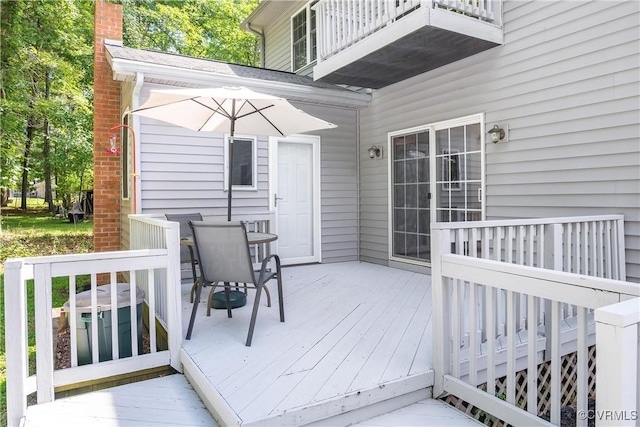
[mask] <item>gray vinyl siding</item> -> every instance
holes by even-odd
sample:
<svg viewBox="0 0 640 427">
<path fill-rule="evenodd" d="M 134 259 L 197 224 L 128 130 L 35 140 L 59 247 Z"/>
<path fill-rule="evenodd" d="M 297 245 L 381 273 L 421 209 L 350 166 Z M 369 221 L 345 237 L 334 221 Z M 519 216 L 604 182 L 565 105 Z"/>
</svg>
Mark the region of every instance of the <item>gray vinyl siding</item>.
<svg viewBox="0 0 640 427">
<path fill-rule="evenodd" d="M 307 3 L 298 1 L 290 1 L 288 6 L 272 24 L 264 28 L 265 38 L 265 68 L 284 71 L 296 71 L 291 69 L 291 17 L 298 12 Z M 298 74 L 305 75 L 312 75 L 313 66 L 309 66 L 300 71 Z"/>
<path fill-rule="evenodd" d="M 200 133 L 145 118 L 140 118 L 140 133 L 142 213 L 152 214 L 201 212 L 204 216 L 212 215 L 227 216 L 227 193 L 223 190 L 224 168 L 223 135 L 216 133 Z M 353 109 L 293 103 L 299 108 L 315 116 L 337 124 L 338 128 L 311 133 L 321 137 L 321 250 L 323 262 L 352 261 L 358 258 L 358 243 L 356 129 L 356 113 Z M 256 191 L 233 191 L 233 214 L 267 213 L 269 192 L 268 137 L 260 136 L 257 141 L 258 147 L 258 178 Z M 149 90 L 160 86 L 144 85 L 141 95 L 141 103 L 148 97 Z"/>
<path fill-rule="evenodd" d="M 486 143 L 486 219 L 528 218 L 622 213 L 625 217 L 627 280 L 640 281 L 640 140 L 638 108 L 640 104 L 639 83 L 639 2 L 504 1 L 504 45 L 374 92 L 372 103 L 361 112 L 360 178 L 361 208 L 360 218 L 361 260 L 388 264 L 388 156 L 382 161 L 372 161 L 365 154 L 372 144 L 387 146 L 388 132 L 484 112 L 487 129 L 497 123 L 509 126 L 509 141 L 498 144 Z"/>
<path fill-rule="evenodd" d="M 320 106 L 307 104 L 296 105 L 308 113 L 321 118 L 337 125 L 335 129 L 317 132 L 321 137 L 321 219 L 322 259 L 323 263 L 358 260 L 358 196 L 357 173 L 357 113 L 352 109 Z"/>
</svg>

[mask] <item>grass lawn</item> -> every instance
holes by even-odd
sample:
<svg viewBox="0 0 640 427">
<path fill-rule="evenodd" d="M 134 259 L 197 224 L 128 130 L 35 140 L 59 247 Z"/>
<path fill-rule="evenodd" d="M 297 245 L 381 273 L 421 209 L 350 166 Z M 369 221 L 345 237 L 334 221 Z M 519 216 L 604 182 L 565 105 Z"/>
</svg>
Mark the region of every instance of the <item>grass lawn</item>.
<svg viewBox="0 0 640 427">
<path fill-rule="evenodd" d="M 29 208 L 26 212 L 16 210 L 12 203 L 6 208 L 2 208 L 0 224 L 2 228 L 0 235 L 0 426 L 6 425 L 6 372 L 4 332 L 4 263 L 7 258 L 13 258 L 75 253 L 85 253 L 93 251 L 93 225 L 91 221 L 81 221 L 76 224 L 72 223 L 66 218 L 56 218 L 46 211 L 46 205 L 39 199 L 30 199 L 28 204 Z M 69 292 L 67 279 L 53 278 L 53 307 L 59 307 L 67 301 Z M 29 324 L 32 328 L 34 311 L 33 289 L 32 282 L 28 287 L 27 308 Z M 35 350 L 35 337 L 32 329 L 29 333 L 29 347 L 30 359 L 34 360 Z M 78 283 L 79 288 L 83 283 Z"/>
</svg>

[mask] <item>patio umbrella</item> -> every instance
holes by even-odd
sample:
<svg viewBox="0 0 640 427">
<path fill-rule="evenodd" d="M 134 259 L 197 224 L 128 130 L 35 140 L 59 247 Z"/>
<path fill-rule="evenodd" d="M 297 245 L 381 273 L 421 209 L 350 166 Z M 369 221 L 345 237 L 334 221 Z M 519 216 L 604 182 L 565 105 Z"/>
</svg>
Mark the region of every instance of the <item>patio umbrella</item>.
<svg viewBox="0 0 640 427">
<path fill-rule="evenodd" d="M 132 113 L 138 115 L 159 120 L 196 131 L 227 132 L 230 136 L 229 140 L 228 203 L 227 212 L 228 220 L 231 220 L 233 145 L 233 137 L 236 132 L 249 135 L 284 136 L 305 132 L 336 127 L 336 125 L 310 115 L 292 105 L 285 99 L 253 91 L 243 87 L 222 87 L 218 88 L 152 90 L 149 99 Z"/>
</svg>

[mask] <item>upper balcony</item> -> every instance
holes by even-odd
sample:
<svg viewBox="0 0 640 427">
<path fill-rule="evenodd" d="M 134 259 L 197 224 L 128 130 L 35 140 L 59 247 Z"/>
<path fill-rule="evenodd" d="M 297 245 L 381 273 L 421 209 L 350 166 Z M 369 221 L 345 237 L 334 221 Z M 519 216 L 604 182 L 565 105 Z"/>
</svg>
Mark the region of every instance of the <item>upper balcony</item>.
<svg viewBox="0 0 640 427">
<path fill-rule="evenodd" d="M 371 88 L 380 88 L 459 60 L 503 43 L 501 0 L 321 0 L 315 5 L 317 29 L 317 64 L 313 70 L 315 80 L 332 83 Z"/>
</svg>

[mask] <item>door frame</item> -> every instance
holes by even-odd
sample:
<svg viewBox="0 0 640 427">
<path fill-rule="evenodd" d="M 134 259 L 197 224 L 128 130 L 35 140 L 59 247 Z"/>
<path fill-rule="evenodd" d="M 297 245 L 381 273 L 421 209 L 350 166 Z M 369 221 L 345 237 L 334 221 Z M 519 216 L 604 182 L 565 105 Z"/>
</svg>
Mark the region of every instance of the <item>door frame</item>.
<svg viewBox="0 0 640 427">
<path fill-rule="evenodd" d="M 411 264 L 424 267 L 431 267 L 431 261 L 426 262 L 399 257 L 393 255 L 393 163 L 393 137 L 412 133 L 429 132 L 430 183 L 430 191 L 433 196 L 429 207 L 431 222 L 435 222 L 436 214 L 437 195 L 436 153 L 435 139 L 437 130 L 445 129 L 475 123 L 480 123 L 481 143 L 481 183 L 480 187 L 481 197 L 481 215 L 483 222 L 486 218 L 486 168 L 485 145 L 486 141 L 485 116 L 483 112 L 453 119 L 436 122 L 404 129 L 388 132 L 387 137 L 387 166 L 388 188 L 388 256 L 390 261 L 406 264 Z"/>
<path fill-rule="evenodd" d="M 278 181 L 278 146 L 279 142 L 298 144 L 306 144 L 312 146 L 312 167 L 313 193 L 312 197 L 313 207 L 312 211 L 313 219 L 313 240 L 314 238 L 313 251 L 314 255 L 309 257 L 303 257 L 281 260 L 283 265 L 287 265 L 305 263 L 322 263 L 321 243 L 321 137 L 312 135 L 292 135 L 285 137 L 269 137 L 268 149 L 269 187 L 269 197 L 268 204 L 270 212 L 273 212 L 274 224 L 274 232 L 278 235 L 279 228 L 277 210 L 275 203 Z M 278 253 L 278 239 L 273 244 L 275 253 Z"/>
</svg>

